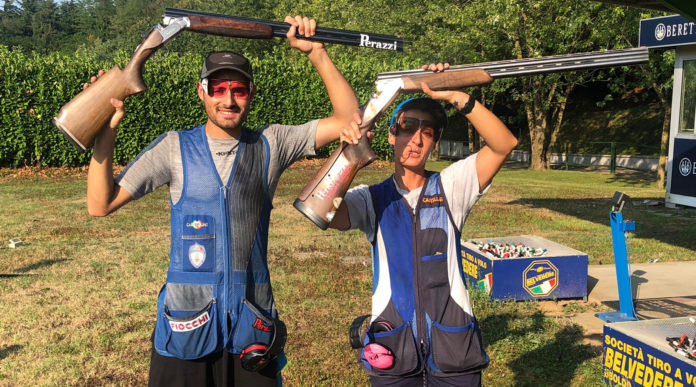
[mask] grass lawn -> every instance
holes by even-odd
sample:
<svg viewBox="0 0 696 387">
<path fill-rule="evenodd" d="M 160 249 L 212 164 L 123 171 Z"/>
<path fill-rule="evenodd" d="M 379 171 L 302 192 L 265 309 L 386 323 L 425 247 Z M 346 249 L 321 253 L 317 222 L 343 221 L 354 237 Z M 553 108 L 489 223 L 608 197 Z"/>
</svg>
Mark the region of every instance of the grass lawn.
<svg viewBox="0 0 696 387">
<path fill-rule="evenodd" d="M 38 174 L 0 168 L 0 212 L 5 225 L 0 231 L 0 354 L 0 385 L 146 385 L 151 337 L 154 321 L 156 296 L 165 279 L 168 262 L 169 238 L 168 191 L 165 187 L 105 218 L 89 218 L 85 203 L 85 177 L 83 171 L 45 170 Z M 348 345 L 348 327 L 353 318 L 370 310 L 371 274 L 369 244 L 359 232 L 320 231 L 291 206 L 294 198 L 319 167 L 321 162 L 302 162 L 289 169 L 280 181 L 274 201 L 269 244 L 269 262 L 278 309 L 290 332 L 286 348 L 289 364 L 282 374 L 287 386 L 356 386 L 368 384 Z M 591 264 L 613 264 L 609 223 L 610 200 L 615 190 L 627 193 L 635 204 L 624 209 L 624 217 L 636 221 L 637 229 L 630 239 L 631 262 L 695 260 L 696 210 L 641 205 L 644 200 L 664 200 L 664 190 L 656 189 L 652 177 L 622 170 L 615 176 L 602 171 L 531 171 L 513 166 L 501 170 L 490 189 L 473 210 L 463 232 L 464 239 L 534 234 L 588 253 Z M 568 320 L 546 317 L 534 302 L 492 302 L 483 294 L 474 291 L 472 296 L 491 364 L 484 374 L 485 386 L 544 385 L 601 386 L 601 348 L 582 344 L 582 328 Z M 381 161 L 362 170 L 354 183 L 375 183 L 389 176 L 392 165 Z M 5 248 L 7 239 L 22 237 L 28 244 L 16 249 Z M 430 169 L 443 169 L 448 162 L 433 162 Z"/>
</svg>

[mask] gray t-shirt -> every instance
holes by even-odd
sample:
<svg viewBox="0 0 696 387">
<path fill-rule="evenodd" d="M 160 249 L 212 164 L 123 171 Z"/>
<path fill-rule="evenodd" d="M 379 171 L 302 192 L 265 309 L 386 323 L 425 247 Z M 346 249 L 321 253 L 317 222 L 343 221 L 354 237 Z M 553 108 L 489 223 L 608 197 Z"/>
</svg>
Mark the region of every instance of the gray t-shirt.
<svg viewBox="0 0 696 387">
<path fill-rule="evenodd" d="M 130 194 L 134 199 L 138 199 L 165 184 L 169 184 L 171 199 L 172 203 L 177 203 L 181 195 L 183 180 L 183 171 L 178 132 L 171 131 L 161 135 L 137 156 L 116 178 L 116 182 Z M 258 129 L 268 140 L 270 155 L 268 177 L 268 186 L 273 197 L 281 173 L 296 160 L 304 156 L 310 156 L 315 154 L 315 139 L 318 120 L 314 120 L 304 124 L 295 126 L 274 124 Z M 222 139 L 207 137 L 209 147 L 218 173 L 225 185 L 229 179 L 239 142 L 237 138 Z"/>
<path fill-rule="evenodd" d="M 479 191 L 479 185 L 476 167 L 477 152 L 464 159 L 456 162 L 444 169 L 440 174 L 445 196 L 456 227 L 461 230 L 471 209 L 481 196 L 487 191 L 489 186 L 485 187 L 483 191 Z M 351 229 L 359 229 L 363 231 L 369 241 L 374 240 L 375 212 L 370 191 L 368 185 L 359 185 L 349 190 L 343 199 L 348 207 Z M 422 187 L 409 191 L 403 190 L 394 182 L 398 191 L 407 202 L 414 213 Z"/>
</svg>

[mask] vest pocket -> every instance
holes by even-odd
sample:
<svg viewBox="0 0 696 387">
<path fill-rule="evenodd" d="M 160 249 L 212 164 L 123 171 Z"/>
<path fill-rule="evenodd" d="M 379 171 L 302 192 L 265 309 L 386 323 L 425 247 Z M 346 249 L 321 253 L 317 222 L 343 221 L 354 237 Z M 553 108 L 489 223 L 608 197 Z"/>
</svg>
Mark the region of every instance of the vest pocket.
<svg viewBox="0 0 696 387">
<path fill-rule="evenodd" d="M 267 315 L 245 298 L 242 300 L 233 338 L 233 347 L 234 353 L 239 353 L 251 345 L 259 345 L 270 346 L 273 336 L 273 323 Z"/>
<path fill-rule="evenodd" d="M 183 270 L 189 272 L 212 272 L 215 267 L 214 263 L 215 259 L 215 247 L 214 234 L 211 238 L 204 239 L 193 237 L 183 236 Z"/>
<path fill-rule="evenodd" d="M 214 218 L 210 216 L 192 215 L 188 215 L 184 217 L 182 235 L 183 271 L 206 272 L 210 272 L 214 270 L 215 266 L 215 237 Z"/>
<path fill-rule="evenodd" d="M 450 288 L 448 276 L 447 253 L 440 253 L 440 254 L 425 256 L 421 257 L 420 268 L 421 287 L 420 291 L 420 295 L 422 302 L 421 306 L 429 316 L 435 320 L 440 321 L 448 304 L 447 301 L 449 298 Z"/>
<path fill-rule="evenodd" d="M 196 285 L 169 283 L 162 290 L 159 297 L 157 322 L 155 332 L 155 349 L 164 356 L 171 356 L 182 359 L 198 359 L 219 349 L 220 343 L 220 330 L 218 322 L 216 298 L 212 298 L 212 285 Z M 197 305 L 196 309 L 191 309 L 193 305 Z"/>
<path fill-rule="evenodd" d="M 373 374 L 380 376 L 404 376 L 412 373 L 418 369 L 420 365 L 416 343 L 411 326 L 405 323 L 400 326 L 388 331 L 382 332 L 367 332 L 370 337 L 370 342 L 379 344 L 389 350 L 392 354 L 394 358 L 392 367 L 388 369 L 378 369 L 369 366 L 364 353 L 364 348 L 360 350 L 360 356 L 364 367 Z"/>
<path fill-rule="evenodd" d="M 432 323 L 431 337 L 431 348 L 432 360 L 439 371 L 443 373 L 460 372 L 477 367 L 485 363 L 485 356 L 482 349 L 479 337 L 475 328 L 473 319 L 468 325 L 452 327 L 442 325 L 435 322 Z"/>
</svg>

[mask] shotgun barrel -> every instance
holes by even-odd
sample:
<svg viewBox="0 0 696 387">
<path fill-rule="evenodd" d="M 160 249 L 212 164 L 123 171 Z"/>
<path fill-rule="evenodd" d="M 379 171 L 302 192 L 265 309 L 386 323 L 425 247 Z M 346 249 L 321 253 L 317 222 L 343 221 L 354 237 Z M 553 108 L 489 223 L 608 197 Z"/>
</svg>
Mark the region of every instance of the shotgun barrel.
<svg viewBox="0 0 696 387">
<path fill-rule="evenodd" d="M 559 55 L 536 58 L 529 58 L 488 62 L 473 64 L 451 66 L 447 71 L 478 69 L 486 70 L 493 79 L 510 77 L 579 70 L 639 64 L 648 62 L 648 48 L 637 48 Z M 422 69 L 380 73 L 376 79 L 380 80 L 394 78 L 398 78 L 409 75 L 424 74 Z"/>
<path fill-rule="evenodd" d="M 287 23 L 251 18 L 226 15 L 174 8 L 166 8 L 163 17 L 163 24 L 166 25 L 171 20 L 179 18 L 186 18 L 191 22 L 188 29 L 191 31 L 226 36 L 239 36 L 234 29 L 219 28 L 213 31 L 206 26 L 210 24 L 220 27 L 226 23 L 254 23 L 260 26 L 265 26 L 267 32 L 254 36 L 244 35 L 248 38 L 269 39 L 273 37 L 279 37 L 284 38 L 290 27 Z M 297 37 L 309 40 L 387 50 L 402 51 L 406 43 L 401 37 L 324 27 L 317 27 L 315 35 L 309 38 L 299 35 Z"/>
</svg>

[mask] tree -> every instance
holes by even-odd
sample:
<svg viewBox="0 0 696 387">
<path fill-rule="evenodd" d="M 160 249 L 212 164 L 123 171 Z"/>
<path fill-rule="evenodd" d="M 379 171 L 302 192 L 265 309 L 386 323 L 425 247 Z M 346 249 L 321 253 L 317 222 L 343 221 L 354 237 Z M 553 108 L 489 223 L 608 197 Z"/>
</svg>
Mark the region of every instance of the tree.
<svg viewBox="0 0 696 387">
<path fill-rule="evenodd" d="M 23 31 L 21 14 L 21 10 L 13 1 L 5 1 L 0 15 L 0 44 L 11 46 L 16 46 L 24 44 L 23 37 Z"/>
<path fill-rule="evenodd" d="M 614 85 L 620 83 L 629 88 L 645 88 L 653 91 L 659 102 L 663 112 L 663 119 L 661 131 L 660 152 L 657 173 L 657 186 L 664 189 L 666 185 L 666 169 L 669 147 L 670 124 L 672 109 L 672 100 L 673 76 L 675 57 L 675 53 L 673 49 L 665 50 L 651 50 L 649 65 L 639 67 L 640 76 L 628 79 L 621 77 L 615 78 Z M 640 19 L 655 17 L 664 14 L 657 12 L 648 12 L 632 9 L 625 12 L 630 15 L 634 23 L 639 23 Z M 629 44 L 637 44 L 638 36 L 638 31 L 632 30 L 622 37 Z"/>
<path fill-rule="evenodd" d="M 584 2 L 569 0 L 492 0 L 484 2 L 471 2 L 466 9 L 468 13 L 467 22 L 462 28 L 471 30 L 469 37 L 484 60 L 526 58 L 623 48 L 629 46 L 622 38 L 621 29 L 638 29 L 637 22 L 626 23 L 626 14 L 620 9 L 592 2 Z M 577 86 L 592 80 L 593 72 L 578 71 L 523 77 L 499 83 L 513 99 L 521 103 L 526 115 L 531 144 L 531 169 L 545 169 L 549 167 L 548 151 L 555 142 L 559 132 L 569 95 Z"/>
</svg>

